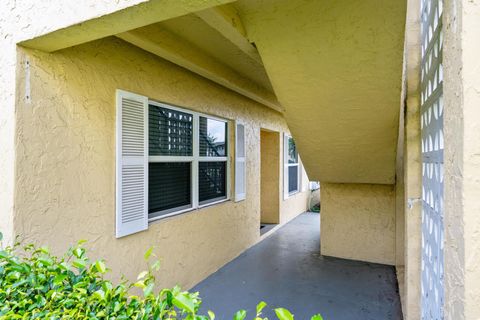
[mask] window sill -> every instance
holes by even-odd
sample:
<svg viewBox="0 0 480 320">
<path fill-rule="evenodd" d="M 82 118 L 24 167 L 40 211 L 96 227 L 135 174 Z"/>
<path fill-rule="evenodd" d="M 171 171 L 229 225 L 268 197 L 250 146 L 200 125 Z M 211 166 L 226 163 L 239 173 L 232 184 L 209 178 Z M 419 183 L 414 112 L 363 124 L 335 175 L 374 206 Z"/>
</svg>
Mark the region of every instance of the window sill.
<svg viewBox="0 0 480 320">
<path fill-rule="evenodd" d="M 226 202 L 231 200 L 229 198 L 225 198 L 220 200 L 209 203 L 206 203 L 197 207 L 198 208 L 191 208 L 185 209 L 167 214 L 160 216 L 152 218 L 149 218 L 148 221 L 149 224 L 158 222 L 166 220 L 170 218 L 175 218 L 173 217 L 185 214 L 189 214 L 207 207 L 213 206 L 219 204 Z"/>
<path fill-rule="evenodd" d="M 295 195 L 299 193 L 301 191 L 297 190 L 295 191 L 293 191 L 288 194 L 288 197 L 290 197 Z"/>
<path fill-rule="evenodd" d="M 229 198 L 225 198 L 223 199 L 222 199 L 214 201 L 200 205 L 199 206 L 197 209 L 201 209 L 207 207 L 222 203 L 230 200 Z"/>
<path fill-rule="evenodd" d="M 179 215 L 190 212 L 196 210 L 196 208 L 189 208 L 185 209 L 173 212 L 163 215 L 158 216 L 156 217 L 148 218 L 148 223 L 150 223 L 165 219 Z"/>
</svg>

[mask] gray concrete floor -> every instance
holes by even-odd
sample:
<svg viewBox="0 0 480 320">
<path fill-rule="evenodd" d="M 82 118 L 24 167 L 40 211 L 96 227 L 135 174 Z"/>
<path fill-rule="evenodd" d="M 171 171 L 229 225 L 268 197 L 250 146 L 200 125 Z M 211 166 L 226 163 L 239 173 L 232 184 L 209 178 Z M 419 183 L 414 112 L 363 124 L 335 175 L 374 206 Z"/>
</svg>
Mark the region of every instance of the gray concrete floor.
<svg viewBox="0 0 480 320">
<path fill-rule="evenodd" d="M 276 224 L 264 224 L 262 223 L 260 227 L 260 235 L 264 235 L 265 234 L 271 230 L 276 226 L 278 225 Z"/>
<path fill-rule="evenodd" d="M 203 301 L 202 312 L 213 310 L 219 320 L 230 319 L 238 308 L 247 310 L 247 319 L 253 318 L 256 304 L 263 300 L 269 304 L 263 315 L 275 320 L 272 309 L 279 306 L 289 309 L 298 320 L 310 319 L 310 316 L 320 312 L 326 320 L 360 320 L 364 319 L 393 320 L 402 319 L 401 308 L 394 267 L 384 265 L 320 256 L 319 251 L 319 215 L 315 213 L 304 213 L 286 225 L 276 231 L 270 236 L 248 250 L 197 285 L 191 291 L 199 291 Z"/>
</svg>

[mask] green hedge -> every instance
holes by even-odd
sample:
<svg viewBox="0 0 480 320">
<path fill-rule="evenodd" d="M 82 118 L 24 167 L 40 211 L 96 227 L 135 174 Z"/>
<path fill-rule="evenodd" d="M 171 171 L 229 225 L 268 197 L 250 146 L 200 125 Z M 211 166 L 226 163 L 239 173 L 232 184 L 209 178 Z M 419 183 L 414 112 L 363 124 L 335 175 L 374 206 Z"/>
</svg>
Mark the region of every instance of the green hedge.
<svg viewBox="0 0 480 320">
<path fill-rule="evenodd" d="M 152 248 L 144 254 L 149 269 L 139 274 L 136 283 L 125 280 L 116 285 L 103 277 L 109 271 L 103 260 L 90 262 L 81 241 L 62 257 L 53 256 L 46 247 L 37 247 L 33 244 L 23 245 L 18 242 L 12 247 L 7 247 L 3 249 L 0 242 L 0 319 L 113 319 L 183 319 L 194 320 L 215 319 L 215 314 L 209 310 L 207 315 L 198 314 L 201 303 L 198 293 L 183 291 L 179 288 L 156 290 L 154 272 L 159 270 L 159 261 L 151 263 Z M 290 320 L 295 318 L 288 310 L 276 307 L 275 312 L 279 320 Z M 254 320 L 266 320 L 261 314 L 267 303 L 259 302 Z M 242 320 L 247 318 L 246 310 L 241 310 L 233 315 L 233 320 Z M 131 288 L 139 288 L 140 295 L 130 294 Z M 310 320 L 322 320 L 321 315 L 315 315 Z"/>
</svg>

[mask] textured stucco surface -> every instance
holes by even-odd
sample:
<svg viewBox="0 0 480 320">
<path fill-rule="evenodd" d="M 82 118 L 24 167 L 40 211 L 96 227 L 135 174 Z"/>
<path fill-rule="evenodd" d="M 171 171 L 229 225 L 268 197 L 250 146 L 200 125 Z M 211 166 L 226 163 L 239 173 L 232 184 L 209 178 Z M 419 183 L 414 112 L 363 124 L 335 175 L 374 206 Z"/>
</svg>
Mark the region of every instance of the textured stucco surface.
<svg viewBox="0 0 480 320">
<path fill-rule="evenodd" d="M 282 135 L 277 132 L 273 132 L 261 130 L 260 134 L 261 136 L 261 193 L 260 197 L 261 201 L 260 211 L 261 210 L 261 223 L 280 223 L 280 205 L 281 194 L 280 167 L 281 162 L 280 147 L 282 146 L 281 139 Z"/>
<path fill-rule="evenodd" d="M 16 85 L 18 81 L 16 77 L 16 66 L 26 61 L 17 61 L 16 44 L 20 41 L 53 31 L 74 24 L 111 13 L 145 1 L 146 0 L 87 0 L 83 1 L 69 0 L 30 1 L 3 0 L 0 3 L 0 87 L 0 229 L 4 234 L 4 239 L 7 244 L 13 239 L 13 220 L 15 149 L 14 145 L 15 119 L 15 109 L 16 99 L 23 100 L 23 96 L 16 95 Z"/>
<path fill-rule="evenodd" d="M 281 196 L 280 217 L 280 223 L 285 223 L 296 217 L 298 212 L 302 212 L 307 210 L 307 203 L 310 196 L 310 191 L 308 190 L 308 186 L 309 178 L 306 173 L 304 169 L 302 159 L 299 159 L 300 167 L 302 170 L 302 174 L 301 179 L 299 183 L 299 192 L 289 196 L 286 200 L 283 199 L 283 195 Z M 280 189 L 282 194 L 283 190 L 283 169 L 280 177 L 281 179 L 280 184 Z M 283 142 L 281 145 L 282 155 L 283 153 Z"/>
<path fill-rule="evenodd" d="M 445 145 L 445 219 L 445 319 L 480 319 L 480 312 L 480 183 L 480 61 L 477 56 L 480 51 L 480 0 L 458 1 L 448 0 L 444 6 L 444 79 L 445 119 L 444 127 Z"/>
<path fill-rule="evenodd" d="M 15 70 L 16 52 L 12 37 L 14 30 L 13 22 L 15 18 L 10 15 L 8 10 L 13 3 L 8 2 L 0 2 L 0 46 L 1 50 L 0 59 L 0 156 L 0 230 L 3 234 L 5 243 L 9 243 L 12 241 L 13 221 L 13 200 L 14 178 L 13 174 L 14 170 L 14 134 L 15 76 Z"/>
<path fill-rule="evenodd" d="M 407 13 L 405 48 L 405 89 L 406 97 L 405 102 L 404 137 L 403 146 L 404 154 L 402 163 L 404 188 L 403 193 L 397 194 L 397 198 L 403 200 L 404 238 L 404 259 L 402 301 L 403 315 L 405 320 L 413 320 L 420 319 L 420 303 L 421 299 L 420 290 L 421 262 L 421 202 L 422 184 L 420 114 L 419 76 L 420 72 L 420 0 L 408 0 Z"/>
<path fill-rule="evenodd" d="M 321 192 L 321 255 L 364 261 L 395 265 L 395 186 L 385 185 L 351 184 L 340 184 L 322 183 Z"/>
<path fill-rule="evenodd" d="M 277 97 L 286 111 L 285 116 L 296 141 L 306 168 L 312 180 L 340 183 L 370 183 L 393 184 L 395 180 L 395 165 L 401 92 L 406 1 L 390 0 L 377 0 L 355 1 L 346 0 L 328 1 L 292 0 L 240 0 L 234 4 L 239 10 L 249 38 L 256 44 Z"/>
<path fill-rule="evenodd" d="M 20 61 L 28 59 L 31 65 L 30 70 L 31 104 L 18 99 L 16 118 L 16 131 L 15 210 L 14 223 L 15 233 L 25 236 L 27 240 L 50 245 L 54 252 L 60 252 L 79 239 L 87 239 L 94 258 L 103 256 L 116 275 L 125 274 L 129 279 L 145 268 L 142 255 L 147 248 L 153 245 L 162 265 L 159 282 L 167 287 L 177 283 L 190 287 L 255 243 L 259 239 L 260 207 L 260 127 L 281 132 L 288 130 L 282 115 L 115 38 L 106 39 L 52 53 L 20 49 Z M 115 151 L 115 92 L 117 88 L 145 95 L 153 99 L 230 119 L 237 119 L 245 123 L 247 146 L 247 199 L 237 203 L 230 201 L 150 224 L 147 231 L 119 239 L 114 237 Z M 279 204 L 282 208 L 299 209 L 296 213 L 290 212 L 282 222 L 305 210 L 308 191 Z M 25 69 L 19 66 L 18 97 L 24 95 Z"/>
<path fill-rule="evenodd" d="M 57 1 L 44 1 L 37 5 L 41 11 L 39 16 L 33 16 L 33 22 L 36 26 L 34 32 L 29 32 L 21 33 L 19 39 L 24 46 L 50 52 L 102 38 L 164 20 L 184 15 L 192 12 L 227 3 L 234 0 L 146 0 L 96 1 L 92 0 L 79 2 L 74 0 L 70 0 L 62 2 Z M 52 23 L 52 16 L 67 16 L 56 23 Z M 23 1 L 25 10 L 32 12 L 29 1 Z"/>
<path fill-rule="evenodd" d="M 462 47 L 463 103 L 464 135 L 463 139 L 464 155 L 463 177 L 464 181 L 463 193 L 464 205 L 463 218 L 465 225 L 464 233 L 465 245 L 465 319 L 480 319 L 480 213 L 480 84 L 480 62 L 479 58 L 480 48 L 480 1 L 476 0 L 462 1 Z M 448 140 L 451 144 L 455 143 Z"/>
<path fill-rule="evenodd" d="M 245 58 L 241 51 L 225 53 L 225 57 L 221 60 L 214 55 L 191 42 L 188 33 L 182 30 L 193 28 L 198 29 L 198 33 L 203 31 L 203 42 L 220 52 L 223 47 L 232 47 L 231 42 L 227 39 L 220 43 L 216 43 L 215 36 L 220 37 L 217 31 L 200 22 L 200 27 L 195 23 L 183 23 L 173 33 L 161 23 L 152 25 L 116 35 L 125 41 L 200 75 L 210 80 L 272 108 L 277 111 L 281 110 L 275 96 L 271 90 L 267 89 L 260 83 L 252 81 L 252 78 L 261 78 L 262 74 L 266 77 L 262 66 L 251 66 L 254 68 L 244 68 L 240 72 L 234 63 L 225 64 L 225 60 L 240 60 Z"/>
</svg>

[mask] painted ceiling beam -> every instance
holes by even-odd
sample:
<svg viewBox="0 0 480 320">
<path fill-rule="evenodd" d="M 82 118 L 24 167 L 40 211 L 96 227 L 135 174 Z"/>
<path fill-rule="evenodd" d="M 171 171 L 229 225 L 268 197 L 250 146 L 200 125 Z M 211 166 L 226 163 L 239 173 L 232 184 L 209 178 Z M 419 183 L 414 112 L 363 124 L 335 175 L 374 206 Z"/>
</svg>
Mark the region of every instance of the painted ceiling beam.
<svg viewBox="0 0 480 320">
<path fill-rule="evenodd" d="M 233 6 L 228 5 L 224 5 L 196 12 L 195 14 L 207 24 L 218 32 L 244 53 L 260 65 L 263 65 L 260 55 L 254 45 L 247 39 L 244 27 L 237 12 Z"/>
<path fill-rule="evenodd" d="M 235 1 L 235 0 L 151 0 L 120 10 L 56 30 L 50 30 L 43 34 L 39 34 L 34 37 L 20 41 L 19 44 L 29 48 L 37 49 L 42 51 L 51 52 L 77 45 L 134 29 L 162 21 Z"/>
<path fill-rule="evenodd" d="M 152 25 L 116 35 L 119 38 L 136 46 L 193 72 L 236 92 L 262 104 L 283 113 L 283 109 L 278 102 L 275 95 L 271 92 L 244 77 L 229 67 L 219 62 L 214 58 L 185 40 L 177 36 L 157 25 Z"/>
</svg>

